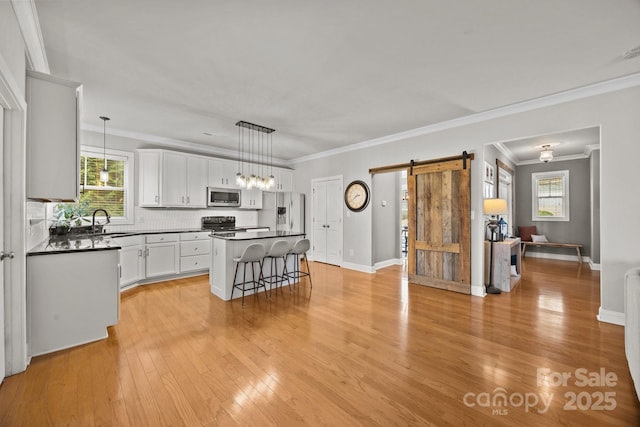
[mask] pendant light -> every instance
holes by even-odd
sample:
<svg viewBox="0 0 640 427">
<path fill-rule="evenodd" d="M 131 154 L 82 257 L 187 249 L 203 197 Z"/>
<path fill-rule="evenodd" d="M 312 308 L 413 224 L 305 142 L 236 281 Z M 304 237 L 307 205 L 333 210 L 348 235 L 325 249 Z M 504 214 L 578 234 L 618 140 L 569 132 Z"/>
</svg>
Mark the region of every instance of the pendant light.
<svg viewBox="0 0 640 427">
<path fill-rule="evenodd" d="M 236 183 L 240 188 L 268 190 L 273 188 L 275 181 L 273 176 L 272 139 L 272 133 L 276 131 L 270 128 L 244 121 L 238 121 L 235 125 L 239 127 L 238 138 L 238 171 L 236 174 Z M 247 166 L 248 170 L 247 174 L 244 173 L 244 164 L 247 157 L 249 163 Z M 271 174 L 267 178 L 266 174 L 271 168 Z M 247 129 L 248 134 L 245 138 L 245 128 Z"/>
<path fill-rule="evenodd" d="M 106 122 L 111 118 L 103 116 L 100 116 L 100 119 L 103 120 L 103 150 L 104 166 L 100 173 L 100 180 L 106 185 L 109 179 L 109 175 L 107 167 L 106 148 Z"/>
</svg>

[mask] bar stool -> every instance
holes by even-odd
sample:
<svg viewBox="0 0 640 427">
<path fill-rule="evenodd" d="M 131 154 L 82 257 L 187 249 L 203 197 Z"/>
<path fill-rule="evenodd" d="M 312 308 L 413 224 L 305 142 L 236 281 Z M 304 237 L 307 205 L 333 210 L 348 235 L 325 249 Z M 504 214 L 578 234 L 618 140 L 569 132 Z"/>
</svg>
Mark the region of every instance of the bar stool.
<svg viewBox="0 0 640 427">
<path fill-rule="evenodd" d="M 246 291 L 253 290 L 257 298 L 258 289 L 262 286 L 265 290 L 265 297 L 266 295 L 266 287 L 263 280 L 262 264 L 265 254 L 265 249 L 263 245 L 258 243 L 254 243 L 246 247 L 241 256 L 233 259 L 236 263 L 236 267 L 233 281 L 233 285 L 231 299 L 233 299 L 233 294 L 236 288 L 242 291 L 242 306 L 244 306 L 244 296 Z M 238 268 L 241 263 L 243 264 L 243 281 L 239 283 L 236 283 L 238 272 Z M 247 265 L 251 263 L 252 281 L 247 281 L 246 275 Z M 257 282 L 255 279 L 255 263 L 257 263 L 259 267 L 259 273 Z M 246 288 L 246 284 L 252 284 L 251 288 Z"/>
<path fill-rule="evenodd" d="M 270 293 L 271 294 L 272 285 L 280 283 L 280 287 L 285 280 L 289 281 L 286 265 L 286 257 L 291 248 L 290 244 L 285 240 L 278 240 L 273 242 L 270 248 L 267 252 L 264 258 L 265 261 L 269 260 L 270 276 L 263 276 L 263 281 L 270 284 Z M 283 267 L 282 274 L 278 276 L 278 259 L 283 259 Z M 264 267 L 264 260 L 263 265 Z"/>
<path fill-rule="evenodd" d="M 308 276 L 309 278 L 310 285 L 312 289 L 311 275 L 307 258 L 306 253 L 310 248 L 310 243 L 309 239 L 299 239 L 294 245 L 288 254 L 294 256 L 295 262 L 295 270 L 287 274 L 287 278 L 293 278 L 298 280 L 302 277 Z M 307 270 L 306 272 L 300 269 L 300 255 L 304 255 L 304 258 Z"/>
</svg>

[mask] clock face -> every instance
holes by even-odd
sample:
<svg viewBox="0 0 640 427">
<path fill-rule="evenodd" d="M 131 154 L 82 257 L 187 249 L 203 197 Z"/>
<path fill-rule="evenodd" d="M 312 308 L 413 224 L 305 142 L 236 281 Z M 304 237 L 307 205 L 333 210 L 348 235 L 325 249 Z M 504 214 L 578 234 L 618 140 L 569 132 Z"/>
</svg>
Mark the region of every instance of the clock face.
<svg viewBox="0 0 640 427">
<path fill-rule="evenodd" d="M 345 202 L 348 208 L 353 211 L 360 211 L 364 210 L 367 206 L 370 198 L 368 185 L 362 181 L 354 181 L 349 184 L 345 192 Z"/>
</svg>

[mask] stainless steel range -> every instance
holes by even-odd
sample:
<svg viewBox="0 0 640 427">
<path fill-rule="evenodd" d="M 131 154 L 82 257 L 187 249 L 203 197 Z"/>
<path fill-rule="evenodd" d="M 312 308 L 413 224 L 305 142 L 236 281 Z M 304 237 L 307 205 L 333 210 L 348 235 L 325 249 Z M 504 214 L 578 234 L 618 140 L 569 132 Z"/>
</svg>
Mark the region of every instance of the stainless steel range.
<svg viewBox="0 0 640 427">
<path fill-rule="evenodd" d="M 246 231 L 246 229 L 242 228 L 236 227 L 236 220 L 235 216 L 207 216 L 201 218 L 201 226 L 202 230 L 210 230 L 213 234 L 233 231 L 237 232 Z"/>
</svg>

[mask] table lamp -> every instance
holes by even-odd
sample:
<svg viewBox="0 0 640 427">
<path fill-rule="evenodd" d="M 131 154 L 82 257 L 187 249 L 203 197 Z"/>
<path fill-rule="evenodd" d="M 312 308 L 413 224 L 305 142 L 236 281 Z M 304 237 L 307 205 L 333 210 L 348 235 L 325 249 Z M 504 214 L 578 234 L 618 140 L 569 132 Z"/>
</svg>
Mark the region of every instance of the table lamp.
<svg viewBox="0 0 640 427">
<path fill-rule="evenodd" d="M 489 280 L 486 286 L 486 292 L 489 294 L 497 294 L 501 293 L 501 290 L 493 285 L 493 257 L 495 237 L 496 230 L 498 226 L 498 215 L 505 214 L 507 213 L 507 199 L 491 198 L 489 199 L 484 199 L 484 203 L 483 210 L 485 215 L 489 215 L 491 217 L 487 226 L 491 233 L 490 244 L 490 255 L 489 276 Z"/>
</svg>

